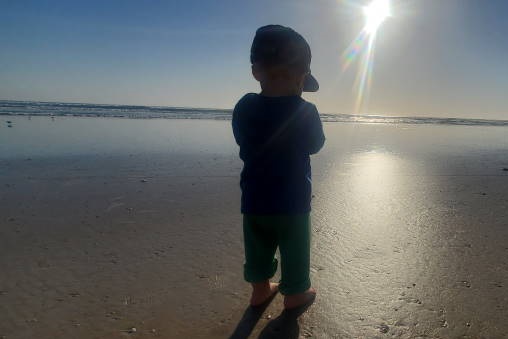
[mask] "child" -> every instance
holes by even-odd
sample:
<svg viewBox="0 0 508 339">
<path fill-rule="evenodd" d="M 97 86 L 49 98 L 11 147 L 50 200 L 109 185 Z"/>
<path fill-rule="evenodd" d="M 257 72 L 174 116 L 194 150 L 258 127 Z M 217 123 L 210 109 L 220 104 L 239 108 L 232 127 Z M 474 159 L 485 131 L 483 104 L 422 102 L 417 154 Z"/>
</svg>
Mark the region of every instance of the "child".
<svg viewBox="0 0 508 339">
<path fill-rule="evenodd" d="M 313 302 L 316 292 L 311 286 L 309 275 L 310 247 L 310 226 L 311 178 L 310 155 L 319 152 L 325 140 L 319 115 L 315 106 L 301 98 L 302 91 L 317 91 L 319 86 L 316 80 L 310 73 L 311 52 L 309 46 L 302 36 L 290 28 L 277 25 L 269 25 L 257 29 L 251 48 L 252 75 L 261 85 L 261 94 L 250 93 L 241 98 L 234 109 L 232 125 L 235 138 L 240 148 L 240 157 L 244 163 L 240 184 L 242 191 L 241 210 L 243 214 L 243 225 L 245 252 L 244 278 L 252 284 L 253 290 L 250 302 L 252 306 L 264 304 L 279 290 L 284 296 L 284 307 L 289 309 Z M 274 276 L 278 262 L 273 256 L 279 246 L 281 265 L 281 284 L 272 283 L 268 280 Z"/>
</svg>

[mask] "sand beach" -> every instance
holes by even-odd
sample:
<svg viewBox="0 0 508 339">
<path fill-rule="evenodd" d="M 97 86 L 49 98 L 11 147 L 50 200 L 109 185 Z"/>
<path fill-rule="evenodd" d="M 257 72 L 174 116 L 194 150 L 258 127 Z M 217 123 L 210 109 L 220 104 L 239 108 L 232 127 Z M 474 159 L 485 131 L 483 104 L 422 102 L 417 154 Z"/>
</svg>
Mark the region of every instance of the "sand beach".
<svg viewBox="0 0 508 339">
<path fill-rule="evenodd" d="M 239 176 L 241 166 L 228 121 L 158 119 L 133 119 L 13 116 L 0 121 L 0 339 L 49 338 L 228 338 L 236 331 L 245 335 L 252 324 L 252 338 L 306 337 L 329 338 L 508 338 L 508 169 L 508 127 L 394 124 L 325 123 L 326 147 L 313 158 L 313 197 L 312 281 L 318 292 L 316 303 L 294 323 L 281 320 L 282 298 L 278 295 L 262 314 L 254 315 L 246 309 L 250 291 L 242 277 L 243 249 L 241 227 Z"/>
</svg>

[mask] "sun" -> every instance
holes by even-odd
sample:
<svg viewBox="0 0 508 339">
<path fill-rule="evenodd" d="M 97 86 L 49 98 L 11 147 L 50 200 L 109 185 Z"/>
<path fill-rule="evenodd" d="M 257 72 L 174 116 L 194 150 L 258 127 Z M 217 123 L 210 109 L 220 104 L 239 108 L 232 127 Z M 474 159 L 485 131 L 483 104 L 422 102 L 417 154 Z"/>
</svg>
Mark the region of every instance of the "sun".
<svg viewBox="0 0 508 339">
<path fill-rule="evenodd" d="M 390 7 L 389 0 L 373 0 L 369 5 L 364 7 L 363 10 L 366 21 L 365 27 L 365 31 L 369 34 L 374 34 L 387 17 L 390 15 Z"/>
</svg>

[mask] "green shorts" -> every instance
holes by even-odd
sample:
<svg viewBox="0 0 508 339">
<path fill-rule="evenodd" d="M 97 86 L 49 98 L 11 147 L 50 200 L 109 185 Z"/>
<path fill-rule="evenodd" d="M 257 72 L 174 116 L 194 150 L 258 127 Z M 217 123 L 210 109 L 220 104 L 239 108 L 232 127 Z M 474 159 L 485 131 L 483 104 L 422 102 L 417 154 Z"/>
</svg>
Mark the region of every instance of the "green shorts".
<svg viewBox="0 0 508 339">
<path fill-rule="evenodd" d="M 310 213 L 292 215 L 257 215 L 243 214 L 243 226 L 245 253 L 244 276 L 245 280 L 252 283 L 264 281 L 273 277 L 277 269 L 278 262 L 274 255 L 278 246 L 281 260 L 281 278 L 279 289 L 282 294 L 287 295 L 302 293 L 311 287 L 309 274 L 310 266 Z"/>
</svg>

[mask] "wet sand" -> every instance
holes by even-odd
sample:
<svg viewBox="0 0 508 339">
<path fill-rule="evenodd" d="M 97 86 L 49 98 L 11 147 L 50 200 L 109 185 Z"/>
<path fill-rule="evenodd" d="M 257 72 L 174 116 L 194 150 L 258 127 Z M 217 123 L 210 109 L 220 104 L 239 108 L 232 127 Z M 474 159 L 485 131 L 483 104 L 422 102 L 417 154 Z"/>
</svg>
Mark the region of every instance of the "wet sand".
<svg viewBox="0 0 508 339">
<path fill-rule="evenodd" d="M 213 137 L 229 131 L 229 122 L 135 121 L 122 124 L 159 124 L 161 129 L 180 129 L 193 123 L 207 125 L 209 145 L 200 149 L 170 148 L 165 152 L 132 151 L 90 152 L 81 151 L 70 154 L 30 155 L 30 147 L 20 146 L 18 153 L 0 158 L 0 338 L 228 338 L 236 328 L 246 329 L 253 314 L 246 311 L 250 288 L 242 279 L 243 254 L 238 179 L 241 167 L 232 138 L 221 140 L 228 145 L 220 148 Z M 296 323 L 280 322 L 281 296 L 277 296 L 261 316 L 250 337 L 277 338 L 283 330 L 291 332 L 293 337 L 338 338 L 508 338 L 508 171 L 508 130 L 495 127 L 356 125 L 332 123 L 325 126 L 328 140 L 325 149 L 313 159 L 314 174 L 312 280 L 319 293 L 316 302 Z M 193 142 L 202 128 L 179 135 L 178 146 Z M 103 119 L 94 119 L 111 127 L 120 123 Z M 163 145 L 164 138 L 152 137 L 150 143 Z M 14 120 L 13 134 L 24 125 Z M 61 132 L 64 127 L 56 127 L 47 135 Z"/>
</svg>

